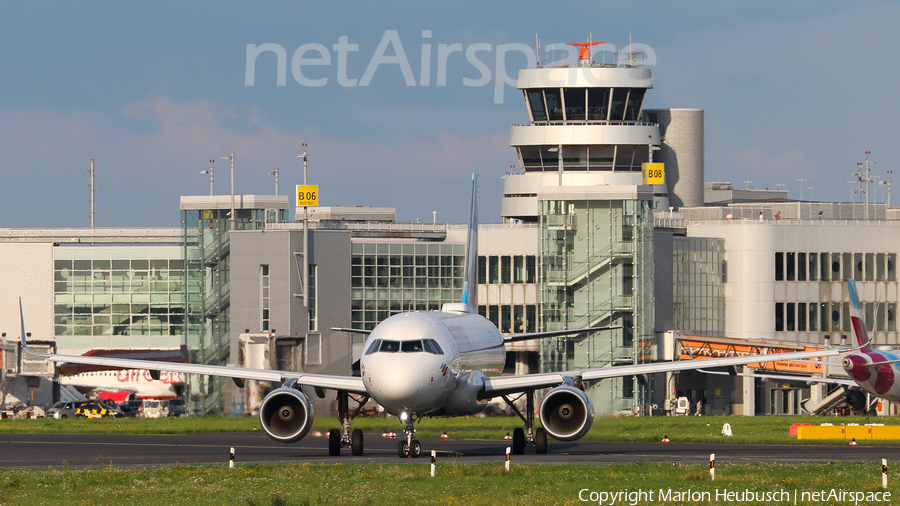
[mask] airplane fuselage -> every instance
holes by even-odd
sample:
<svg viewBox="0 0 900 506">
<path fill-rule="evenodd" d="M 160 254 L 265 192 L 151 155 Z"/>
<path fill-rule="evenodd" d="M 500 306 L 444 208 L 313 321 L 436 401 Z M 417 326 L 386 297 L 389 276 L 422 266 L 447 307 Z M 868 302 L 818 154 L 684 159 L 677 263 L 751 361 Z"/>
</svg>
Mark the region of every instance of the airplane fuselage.
<svg viewBox="0 0 900 506">
<path fill-rule="evenodd" d="M 862 389 L 876 396 L 892 402 L 900 401 L 900 382 L 895 381 L 900 374 L 896 363 L 886 363 L 872 366 L 867 364 L 900 360 L 898 353 L 885 350 L 868 350 L 864 349 L 848 355 L 843 359 L 843 367 L 853 380 L 857 382 Z"/>
<path fill-rule="evenodd" d="M 372 331 L 365 343 L 360 364 L 360 372 L 369 395 L 390 413 L 397 414 L 403 413 L 420 415 L 432 413 L 451 414 L 474 414 L 484 409 L 485 403 L 477 401 L 477 391 L 481 389 L 482 370 L 501 370 L 506 359 L 503 338 L 495 326 L 480 315 L 459 311 L 432 311 L 399 314 L 386 319 Z"/>
</svg>

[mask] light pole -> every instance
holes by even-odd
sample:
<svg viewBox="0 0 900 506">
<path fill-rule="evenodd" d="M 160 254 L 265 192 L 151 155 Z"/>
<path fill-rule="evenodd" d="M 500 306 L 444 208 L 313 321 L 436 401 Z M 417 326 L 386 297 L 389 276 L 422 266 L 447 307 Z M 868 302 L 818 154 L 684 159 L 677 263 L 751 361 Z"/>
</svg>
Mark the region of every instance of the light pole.
<svg viewBox="0 0 900 506">
<path fill-rule="evenodd" d="M 797 181 L 800 182 L 800 194 L 799 201 L 802 202 L 802 197 L 803 183 L 807 181 L 807 179 L 805 178 L 798 178 Z"/>
<path fill-rule="evenodd" d="M 888 176 L 886 182 L 885 180 L 887 187 L 887 197 L 886 202 L 887 208 L 891 208 L 891 183 L 892 171 L 887 171 Z"/>
<path fill-rule="evenodd" d="M 749 189 L 748 190 L 752 189 L 752 184 L 753 182 L 749 180 L 742 181 L 746 187 L 745 189 Z"/>
<path fill-rule="evenodd" d="M 213 168 L 214 160 L 210 160 L 210 168 L 199 173 L 204 174 L 208 174 L 210 177 L 210 195 L 214 195 L 214 170 Z"/>
<path fill-rule="evenodd" d="M 848 185 L 850 185 L 850 194 L 851 198 L 850 199 L 850 203 L 853 203 L 853 193 L 854 193 L 852 185 L 856 183 L 855 181 L 847 181 Z"/>
<path fill-rule="evenodd" d="M 231 155 L 220 158 L 223 160 L 230 160 L 231 164 L 231 205 L 230 226 L 230 230 L 235 230 L 235 203 L 234 180 L 234 153 L 229 154 Z"/>
<path fill-rule="evenodd" d="M 268 175 L 274 175 L 275 177 L 275 195 L 278 196 L 279 194 L 279 170 L 277 167 L 275 170 L 268 173 Z"/>
<path fill-rule="evenodd" d="M 308 210 L 307 206 L 303 206 L 303 256 L 302 283 L 303 303 L 304 307 L 308 307 L 308 279 L 309 273 L 308 250 Z M 303 185 L 306 186 L 307 182 L 307 162 L 308 156 L 307 149 L 307 143 L 302 144 L 304 152 L 296 157 L 303 159 Z"/>
</svg>

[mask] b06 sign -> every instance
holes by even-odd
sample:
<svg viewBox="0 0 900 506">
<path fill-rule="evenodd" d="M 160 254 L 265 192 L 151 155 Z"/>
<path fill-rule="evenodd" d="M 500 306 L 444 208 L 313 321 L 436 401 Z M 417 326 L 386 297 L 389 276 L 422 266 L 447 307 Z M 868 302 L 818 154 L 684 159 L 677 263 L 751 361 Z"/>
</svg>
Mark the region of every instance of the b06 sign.
<svg viewBox="0 0 900 506">
<path fill-rule="evenodd" d="M 318 189 L 317 185 L 297 185 L 296 190 L 297 200 L 296 205 L 297 207 L 312 206 L 317 206 Z"/>
</svg>

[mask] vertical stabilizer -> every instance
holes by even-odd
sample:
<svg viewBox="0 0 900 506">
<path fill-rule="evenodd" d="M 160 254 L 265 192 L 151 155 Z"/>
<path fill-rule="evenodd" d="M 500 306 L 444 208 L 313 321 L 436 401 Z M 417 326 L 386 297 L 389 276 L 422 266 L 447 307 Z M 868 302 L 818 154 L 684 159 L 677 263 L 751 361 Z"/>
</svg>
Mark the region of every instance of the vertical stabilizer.
<svg viewBox="0 0 900 506">
<path fill-rule="evenodd" d="M 850 314 L 851 322 L 852 342 L 853 348 L 858 348 L 871 349 L 870 345 L 863 313 L 854 279 L 850 278 L 847 281 L 850 300 Z"/>
<path fill-rule="evenodd" d="M 468 306 L 470 313 L 477 313 L 477 234 L 478 220 L 477 197 L 477 173 L 472 173 L 472 185 L 469 222 L 466 245 L 466 251 L 464 265 L 464 278 L 462 302 Z"/>
</svg>

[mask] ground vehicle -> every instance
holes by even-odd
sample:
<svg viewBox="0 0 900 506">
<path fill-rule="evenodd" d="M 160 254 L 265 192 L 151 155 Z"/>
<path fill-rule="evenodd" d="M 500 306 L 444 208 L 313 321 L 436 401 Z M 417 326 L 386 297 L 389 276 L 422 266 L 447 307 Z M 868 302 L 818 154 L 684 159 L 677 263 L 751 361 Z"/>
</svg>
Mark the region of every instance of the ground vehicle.
<svg viewBox="0 0 900 506">
<path fill-rule="evenodd" d="M 75 418 L 77 408 L 83 404 L 82 402 L 78 402 L 68 401 L 70 402 L 61 401 L 56 403 L 47 411 L 46 416 L 48 418 L 53 418 L 57 419 L 66 418 Z"/>
<path fill-rule="evenodd" d="M 110 407 L 110 406 L 102 402 L 94 400 L 96 401 L 89 401 L 76 408 L 75 417 L 87 417 L 91 418 L 102 417 L 124 417 L 124 413 L 119 409 Z"/>
<path fill-rule="evenodd" d="M 184 416 L 186 413 L 183 399 L 177 398 L 175 399 L 171 399 L 165 402 L 168 409 L 167 417 L 177 417 Z"/>
<path fill-rule="evenodd" d="M 162 401 L 153 399 L 143 399 L 142 416 L 146 418 L 162 418 L 168 416 L 168 410 Z"/>
<path fill-rule="evenodd" d="M 143 402 L 141 399 L 132 399 L 118 405 L 119 409 L 121 409 L 125 417 L 138 417 L 142 416 L 142 412 Z"/>
</svg>

